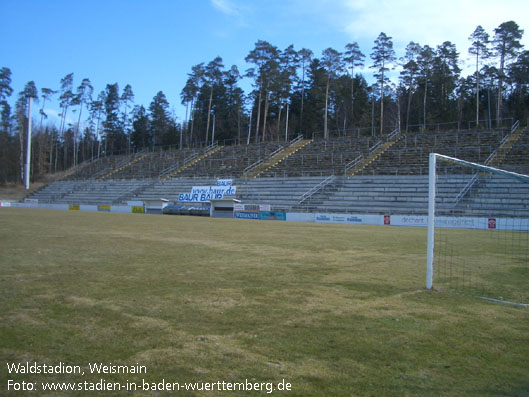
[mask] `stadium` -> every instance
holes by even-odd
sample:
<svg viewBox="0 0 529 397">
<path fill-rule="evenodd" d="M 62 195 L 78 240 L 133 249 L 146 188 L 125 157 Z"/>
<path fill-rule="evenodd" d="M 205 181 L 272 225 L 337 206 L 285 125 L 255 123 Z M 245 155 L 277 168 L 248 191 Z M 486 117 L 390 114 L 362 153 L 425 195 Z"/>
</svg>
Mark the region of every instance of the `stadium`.
<svg viewBox="0 0 529 397">
<path fill-rule="evenodd" d="M 0 375 L 12 391 L 45 390 L 51 395 L 82 394 L 87 391 L 145 395 L 169 393 L 187 395 L 247 394 L 336 395 L 526 395 L 529 389 L 527 367 L 529 216 L 529 130 L 513 120 L 506 128 L 394 131 L 383 138 L 345 130 L 327 139 L 300 136 L 292 140 L 235 145 L 214 144 L 194 149 L 145 151 L 97 158 L 79 164 L 55 181 L 31 193 L 20 202 L 2 202 L 0 228 L 2 235 L 2 354 L 9 368 Z M 14 371 L 18 362 L 81 367 L 83 374 Z M 144 373 L 92 372 L 90 368 L 145 367 Z M 433 268 L 427 282 L 427 257 L 432 256 Z M 205 200 L 192 194 L 206 190 Z M 432 168 L 432 153 L 440 154 Z M 430 218 L 435 236 L 426 227 Z"/>
</svg>

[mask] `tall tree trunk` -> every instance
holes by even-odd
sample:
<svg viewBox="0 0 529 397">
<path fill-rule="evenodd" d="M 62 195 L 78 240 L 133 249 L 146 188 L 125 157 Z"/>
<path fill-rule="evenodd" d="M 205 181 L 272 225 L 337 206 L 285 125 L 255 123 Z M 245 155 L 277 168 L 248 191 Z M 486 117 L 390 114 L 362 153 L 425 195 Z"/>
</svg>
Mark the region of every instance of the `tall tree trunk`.
<svg viewBox="0 0 529 397">
<path fill-rule="evenodd" d="M 400 96 L 397 90 L 397 106 L 398 124 L 398 131 L 401 131 L 401 111 L 400 100 Z"/>
<path fill-rule="evenodd" d="M 96 128 L 96 133 L 98 145 L 97 156 L 98 160 L 100 158 L 101 150 L 101 141 L 99 128 L 100 124 L 101 112 L 99 109 L 98 114 L 98 116 Z"/>
<path fill-rule="evenodd" d="M 409 120 L 410 109 L 411 105 L 412 95 L 413 95 L 412 90 L 413 88 L 411 82 L 409 86 L 408 98 L 406 116 L 406 133 L 408 132 Z"/>
<path fill-rule="evenodd" d="M 49 166 L 49 171 L 48 171 L 51 175 L 52 169 L 53 160 L 53 156 L 54 144 L 53 146 L 54 138 L 53 140 L 54 134 L 54 129 L 52 128 L 50 132 L 50 147 Z"/>
<path fill-rule="evenodd" d="M 262 89 L 262 78 L 260 78 L 259 83 L 259 94 L 257 104 L 257 118 L 256 123 L 255 142 L 258 143 L 259 141 L 259 130 L 260 116 L 261 106 L 260 108 L 261 103 Z"/>
<path fill-rule="evenodd" d="M 58 138 L 62 136 L 63 126 L 65 119 L 65 108 L 63 108 L 61 114 L 61 120 L 58 133 L 55 144 L 55 150 L 54 169 L 54 173 L 58 172 L 57 171 L 58 157 Z"/>
<path fill-rule="evenodd" d="M 380 130 L 380 135 L 382 138 L 383 133 L 384 113 L 384 72 L 382 69 L 381 88 L 381 111 Z M 381 67 L 384 68 L 384 65 Z"/>
<path fill-rule="evenodd" d="M 351 93 L 351 119 L 350 124 L 351 122 L 351 128 L 354 128 L 354 85 L 354 72 L 352 67 L 351 69 Z"/>
<path fill-rule="evenodd" d="M 80 128 L 80 122 L 83 108 L 83 104 L 81 100 L 81 103 L 78 120 L 76 132 L 74 139 L 74 162 L 73 166 L 75 167 L 77 165 L 78 161 L 78 146 L 77 144 L 79 136 Z"/>
<path fill-rule="evenodd" d="M 326 141 L 329 137 L 328 130 L 328 97 L 330 82 L 330 76 L 328 76 L 326 88 L 325 102 L 325 106 L 324 125 L 324 138 Z"/>
<path fill-rule="evenodd" d="M 206 138 L 205 136 L 206 147 L 208 144 L 209 135 L 209 131 L 211 112 L 212 102 L 213 88 L 213 84 L 210 89 L 209 103 L 208 108 L 207 124 L 206 131 Z"/>
<path fill-rule="evenodd" d="M 188 124 L 188 116 L 189 106 L 189 102 L 187 102 L 186 105 L 186 112 L 184 125 L 182 126 L 180 130 L 180 134 L 179 149 L 182 150 L 183 140 L 183 136 L 184 128 L 188 129 L 187 128 Z"/>
<path fill-rule="evenodd" d="M 237 110 L 237 130 L 238 132 L 237 137 L 238 135 L 237 144 L 240 145 L 241 143 L 241 118 L 240 105 L 239 103 Z"/>
<path fill-rule="evenodd" d="M 281 100 L 279 100 L 279 110 L 278 114 L 277 129 L 277 136 L 279 142 L 280 130 L 280 124 L 281 120 L 282 106 Z"/>
<path fill-rule="evenodd" d="M 479 120 L 479 98 L 480 100 L 479 93 L 479 57 L 480 56 L 476 55 L 476 128 L 478 128 Z"/>
<path fill-rule="evenodd" d="M 426 123 L 426 105 L 427 99 L 428 83 L 428 79 L 426 79 L 425 83 L 425 87 L 423 101 L 423 130 L 425 129 Z"/>
<path fill-rule="evenodd" d="M 266 136 L 266 128 L 267 118 L 269 106 L 269 98 L 270 94 L 268 90 L 269 86 L 269 84 L 267 84 L 267 87 L 265 91 L 265 101 L 264 118 L 262 136 L 262 142 L 265 142 Z"/>
<path fill-rule="evenodd" d="M 503 53 L 500 59 L 500 66 L 498 82 L 498 88 L 497 109 L 497 127 L 499 128 L 501 125 L 502 103 L 502 85 L 503 81 L 504 65 L 505 61 Z"/>
<path fill-rule="evenodd" d="M 63 170 L 67 170 L 67 152 L 68 154 L 67 142 L 65 136 L 66 123 L 65 121 L 67 114 L 68 106 L 65 107 L 63 125 L 62 129 L 63 145 Z"/>
<path fill-rule="evenodd" d="M 303 119 L 304 99 L 304 89 L 305 79 L 305 69 L 303 66 L 302 77 L 302 84 L 301 101 L 300 120 L 300 133 L 303 133 Z"/>
<path fill-rule="evenodd" d="M 194 99 L 193 97 L 191 104 L 191 127 L 189 137 L 190 145 L 192 146 L 193 144 L 193 140 L 192 142 L 193 137 L 194 123 Z"/>
</svg>

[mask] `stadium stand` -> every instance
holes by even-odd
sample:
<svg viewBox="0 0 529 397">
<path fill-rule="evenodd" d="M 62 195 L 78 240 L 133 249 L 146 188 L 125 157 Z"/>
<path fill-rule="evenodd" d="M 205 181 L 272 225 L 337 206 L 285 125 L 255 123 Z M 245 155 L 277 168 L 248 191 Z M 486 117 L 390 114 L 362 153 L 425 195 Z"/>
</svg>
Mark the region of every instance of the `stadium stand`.
<svg viewBox="0 0 529 397">
<path fill-rule="evenodd" d="M 316 176 L 344 175 L 345 167 L 361 155 L 366 155 L 372 147 L 376 145 L 380 140 L 371 136 L 354 138 L 349 137 L 343 138 L 334 138 L 326 140 L 313 140 L 300 151 L 290 156 L 261 174 L 261 177 L 283 177 Z"/>
<path fill-rule="evenodd" d="M 96 179 L 108 174 L 114 170 L 128 163 L 134 158 L 135 154 L 130 155 L 123 154 L 119 155 L 102 156 L 88 161 L 73 168 L 73 172 L 69 173 L 64 179 L 71 180 L 79 180 Z"/>
<path fill-rule="evenodd" d="M 405 135 L 392 147 L 385 152 L 376 160 L 360 172 L 361 175 L 426 175 L 428 171 L 428 159 L 429 153 L 434 152 L 483 164 L 497 147 L 508 132 L 504 130 L 493 130 L 491 131 L 469 131 L 445 133 L 418 133 Z"/>
<path fill-rule="evenodd" d="M 198 150 L 188 149 L 103 157 L 80 165 L 63 180 L 57 181 L 34 192 L 29 198 L 48 203 L 109 204 L 123 203 L 130 200 L 156 200 L 163 198 L 172 203 L 177 202 L 179 193 L 188 193 L 193 186 L 215 185 L 217 177 L 233 179 L 237 189 L 237 198 L 246 203 L 270 204 L 274 210 L 322 212 L 406 214 L 425 213 L 427 205 L 427 188 L 428 156 L 431 151 L 474 162 L 493 165 L 523 173 L 529 173 L 529 131 L 516 130 L 454 131 L 450 132 L 397 134 L 384 140 L 369 136 L 346 137 L 296 141 L 227 146 L 214 146 Z M 469 176 L 463 169 L 459 175 L 440 175 L 440 184 L 448 197 L 455 197 L 468 182 Z M 485 188 L 500 194 L 506 182 L 477 183 L 457 205 L 463 210 L 471 203 L 473 193 Z M 528 191 L 508 193 L 511 200 L 525 200 Z M 352 169 L 356 175 L 345 178 Z M 472 206 L 475 212 L 481 211 L 478 206 Z"/>
<path fill-rule="evenodd" d="M 494 162 L 494 166 L 497 166 L 512 171 L 525 174 L 529 174 L 529 127 L 523 131 L 519 131 L 511 142 L 508 141 L 504 151 L 499 154 L 497 161 Z"/>
</svg>

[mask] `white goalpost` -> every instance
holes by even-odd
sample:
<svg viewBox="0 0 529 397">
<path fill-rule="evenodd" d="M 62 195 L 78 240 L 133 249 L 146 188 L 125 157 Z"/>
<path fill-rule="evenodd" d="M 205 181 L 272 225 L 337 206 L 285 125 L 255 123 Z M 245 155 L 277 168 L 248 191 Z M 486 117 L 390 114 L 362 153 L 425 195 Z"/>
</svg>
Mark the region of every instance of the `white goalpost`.
<svg viewBox="0 0 529 397">
<path fill-rule="evenodd" d="M 426 288 L 450 291 L 497 301 L 525 306 L 529 306 L 529 175 L 433 153 L 431 152 L 429 161 L 428 222 Z"/>
</svg>

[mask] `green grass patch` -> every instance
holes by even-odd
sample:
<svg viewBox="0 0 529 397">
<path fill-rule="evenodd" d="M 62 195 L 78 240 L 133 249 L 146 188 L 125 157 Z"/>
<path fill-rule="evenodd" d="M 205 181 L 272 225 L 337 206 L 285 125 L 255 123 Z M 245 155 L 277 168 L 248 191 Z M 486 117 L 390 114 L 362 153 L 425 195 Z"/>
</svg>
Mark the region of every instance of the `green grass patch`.
<svg viewBox="0 0 529 397">
<path fill-rule="evenodd" d="M 424 290 L 426 241 L 426 229 L 211 219 L 203 218 L 31 210 L 4 208 L 0 209 L 0 365 L 0 394 L 7 394 L 8 380 L 40 382 L 61 381 L 135 381 L 214 382 L 221 381 L 291 382 L 292 392 L 276 393 L 300 396 L 401 396 L 418 395 L 468 396 L 528 395 L 529 385 L 527 358 L 529 354 L 529 309 L 492 303 L 462 295 Z M 87 372 L 89 363 L 139 364 L 147 366 L 147 374 L 67 375 L 9 375 L 5 364 L 17 362 L 81 365 Z M 179 392 L 183 395 L 249 395 L 244 392 Z"/>
</svg>

